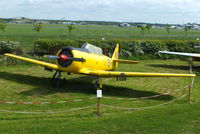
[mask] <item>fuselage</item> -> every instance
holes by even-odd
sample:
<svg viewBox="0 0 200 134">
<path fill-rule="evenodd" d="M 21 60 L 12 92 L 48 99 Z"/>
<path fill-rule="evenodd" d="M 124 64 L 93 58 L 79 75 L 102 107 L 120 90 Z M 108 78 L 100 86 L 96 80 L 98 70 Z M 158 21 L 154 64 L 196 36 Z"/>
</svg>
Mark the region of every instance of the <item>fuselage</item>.
<svg viewBox="0 0 200 134">
<path fill-rule="evenodd" d="M 95 54 L 96 53 L 91 53 L 85 50 L 77 48 L 67 47 L 66 50 L 70 51 L 73 57 L 78 58 L 82 58 L 86 60 L 84 62 L 72 61 L 69 66 L 65 67 L 60 66 L 58 62 L 57 64 L 61 70 L 62 70 L 66 72 L 77 73 L 82 69 L 100 70 L 104 70 L 107 71 L 112 70 L 114 69 L 113 60 L 107 56 L 103 55 Z M 59 55 L 59 53 L 63 50 L 60 50 L 57 55 Z"/>
</svg>

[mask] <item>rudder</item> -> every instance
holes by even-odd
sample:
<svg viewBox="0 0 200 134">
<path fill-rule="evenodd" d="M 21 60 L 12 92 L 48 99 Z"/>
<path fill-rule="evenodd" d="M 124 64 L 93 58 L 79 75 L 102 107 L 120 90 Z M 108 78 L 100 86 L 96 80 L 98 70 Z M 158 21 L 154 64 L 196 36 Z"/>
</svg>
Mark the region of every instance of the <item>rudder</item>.
<svg viewBox="0 0 200 134">
<path fill-rule="evenodd" d="M 118 59 L 119 55 L 119 45 L 118 43 L 115 47 L 112 57 L 112 59 Z"/>
<path fill-rule="evenodd" d="M 113 60 L 118 60 L 119 56 L 119 45 L 118 43 L 115 47 L 112 57 L 112 60 L 115 61 Z M 113 68 L 113 70 L 117 68 L 118 68 L 118 62 L 113 62 Z"/>
</svg>

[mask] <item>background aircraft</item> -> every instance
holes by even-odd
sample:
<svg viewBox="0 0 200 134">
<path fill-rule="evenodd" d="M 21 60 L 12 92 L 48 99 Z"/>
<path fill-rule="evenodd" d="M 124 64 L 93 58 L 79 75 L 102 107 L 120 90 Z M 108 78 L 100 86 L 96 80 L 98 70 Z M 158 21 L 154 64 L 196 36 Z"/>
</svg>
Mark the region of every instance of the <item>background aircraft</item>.
<svg viewBox="0 0 200 134">
<path fill-rule="evenodd" d="M 56 59 L 57 64 L 47 63 L 49 62 L 40 61 L 11 54 L 6 53 L 5 56 L 7 56 L 21 60 L 22 60 L 43 66 L 48 69 L 51 70 L 56 70 L 56 71 L 52 78 L 52 83 L 54 87 L 59 87 L 61 83 L 61 72 L 66 72 L 69 74 L 82 74 L 96 76 L 98 79 L 96 83 L 97 88 L 102 88 L 102 78 L 105 77 L 117 77 L 118 80 L 122 80 L 122 81 L 126 80 L 126 77 L 195 77 L 195 74 L 183 74 L 161 73 L 154 73 L 132 72 L 128 72 L 112 71 L 114 70 L 118 67 L 118 63 L 122 63 L 133 64 L 138 63 L 137 61 L 123 60 L 118 59 L 119 51 L 119 45 L 117 44 L 114 50 L 113 54 L 111 58 L 106 56 L 102 54 L 102 49 L 100 48 L 87 43 L 85 43 L 81 48 L 65 47 L 58 51 L 57 55 L 46 55 L 45 57 L 48 59 Z"/>
<path fill-rule="evenodd" d="M 179 52 L 175 52 L 163 51 L 159 51 L 159 53 L 169 54 L 176 55 L 185 56 L 192 57 L 194 61 L 200 61 L 200 54 L 194 53 L 189 53 Z M 197 46 L 194 46 L 194 48 L 200 49 L 200 41 Z M 198 37 L 197 40 L 198 41 L 199 41 Z"/>
<path fill-rule="evenodd" d="M 200 54 L 194 53 L 190 53 L 176 52 L 163 51 L 159 51 L 159 53 L 163 53 L 167 54 L 178 55 L 191 57 L 196 61 L 200 61 Z"/>
</svg>

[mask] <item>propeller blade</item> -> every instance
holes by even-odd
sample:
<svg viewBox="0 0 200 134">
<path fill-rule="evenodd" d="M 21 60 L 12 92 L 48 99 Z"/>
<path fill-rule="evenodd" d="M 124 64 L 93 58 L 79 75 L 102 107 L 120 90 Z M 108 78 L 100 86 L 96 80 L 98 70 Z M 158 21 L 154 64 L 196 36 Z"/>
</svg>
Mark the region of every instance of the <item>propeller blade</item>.
<svg viewBox="0 0 200 134">
<path fill-rule="evenodd" d="M 44 58 L 49 59 L 59 59 L 64 61 L 67 60 L 77 61 L 81 62 L 85 62 L 85 59 L 81 58 L 78 58 L 68 57 L 64 55 L 57 56 L 51 55 L 45 55 Z"/>
<path fill-rule="evenodd" d="M 44 58 L 49 59 L 59 59 L 59 56 L 49 55 L 44 55 Z"/>
</svg>

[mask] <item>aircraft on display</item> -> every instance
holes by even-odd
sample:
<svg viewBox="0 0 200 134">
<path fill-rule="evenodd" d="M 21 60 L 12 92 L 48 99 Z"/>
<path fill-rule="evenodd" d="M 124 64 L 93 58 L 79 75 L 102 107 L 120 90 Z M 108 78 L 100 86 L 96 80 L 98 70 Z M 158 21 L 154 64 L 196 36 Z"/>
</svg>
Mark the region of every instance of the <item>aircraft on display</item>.
<svg viewBox="0 0 200 134">
<path fill-rule="evenodd" d="M 160 53 L 169 54 L 176 55 L 185 56 L 192 57 L 194 61 L 200 61 L 200 54 L 196 53 L 191 53 L 177 52 L 163 51 L 157 51 Z M 194 46 L 194 48 L 200 49 L 200 41 L 197 46 Z M 199 38 L 197 38 L 197 41 L 199 41 Z"/>
<path fill-rule="evenodd" d="M 125 81 L 127 77 L 193 77 L 197 76 L 194 74 L 184 74 L 162 73 L 156 73 L 134 72 L 113 71 L 118 67 L 118 63 L 135 64 L 139 62 L 137 61 L 125 60 L 118 59 L 119 53 L 119 44 L 117 44 L 114 50 L 113 54 L 111 58 L 102 54 L 102 49 L 91 44 L 87 43 L 86 43 L 80 48 L 76 48 L 67 46 L 58 51 L 57 55 L 45 55 L 44 57 L 47 59 L 55 59 L 57 63 L 55 64 L 37 60 L 32 59 L 19 56 L 12 54 L 6 53 L 3 55 L 7 56 L 21 60 L 29 62 L 43 66 L 47 69 L 50 70 L 54 70 L 56 71 L 52 78 L 52 85 L 55 87 L 59 87 L 61 84 L 61 72 L 66 72 L 69 74 L 82 74 L 96 76 L 97 78 L 96 85 L 98 90 L 102 88 L 102 78 L 107 77 L 116 77 L 117 79 L 118 80 Z"/>
<path fill-rule="evenodd" d="M 159 51 L 159 53 L 169 54 L 176 55 L 185 56 L 192 57 L 194 61 L 200 61 L 200 54 L 194 53 L 190 53 L 176 52 L 163 51 Z"/>
<path fill-rule="evenodd" d="M 163 51 L 157 51 L 160 53 L 169 54 L 176 55 L 185 56 L 192 57 L 193 61 L 200 61 L 200 54 L 196 53 L 191 53 L 177 52 Z M 200 43 L 198 46 L 194 46 L 194 48 L 200 49 Z"/>
</svg>

